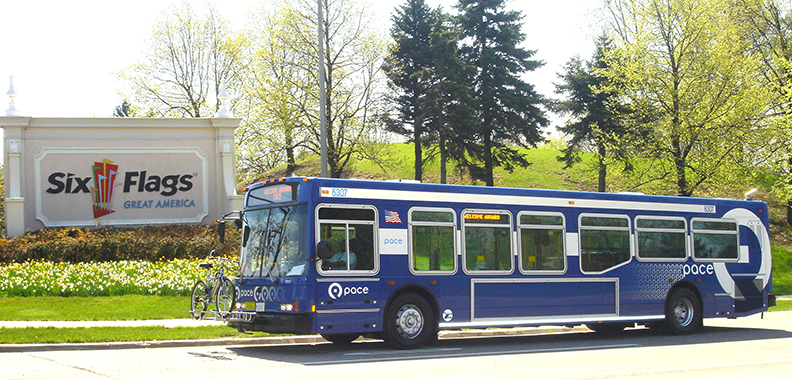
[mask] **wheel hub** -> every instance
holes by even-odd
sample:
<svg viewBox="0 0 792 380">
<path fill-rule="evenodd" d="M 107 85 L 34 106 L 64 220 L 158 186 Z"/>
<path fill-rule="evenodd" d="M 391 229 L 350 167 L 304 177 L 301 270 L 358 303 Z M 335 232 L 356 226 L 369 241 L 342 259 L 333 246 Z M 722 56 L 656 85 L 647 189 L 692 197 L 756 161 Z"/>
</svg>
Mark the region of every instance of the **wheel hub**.
<svg viewBox="0 0 792 380">
<path fill-rule="evenodd" d="M 692 322 L 693 318 L 693 306 L 690 300 L 686 299 L 680 299 L 677 303 L 674 309 L 674 314 L 678 325 L 683 326 L 688 326 Z"/>
<path fill-rule="evenodd" d="M 419 335 L 423 328 L 423 317 L 419 309 L 413 305 L 404 305 L 398 312 L 396 318 L 397 331 L 404 339 L 412 339 Z"/>
</svg>

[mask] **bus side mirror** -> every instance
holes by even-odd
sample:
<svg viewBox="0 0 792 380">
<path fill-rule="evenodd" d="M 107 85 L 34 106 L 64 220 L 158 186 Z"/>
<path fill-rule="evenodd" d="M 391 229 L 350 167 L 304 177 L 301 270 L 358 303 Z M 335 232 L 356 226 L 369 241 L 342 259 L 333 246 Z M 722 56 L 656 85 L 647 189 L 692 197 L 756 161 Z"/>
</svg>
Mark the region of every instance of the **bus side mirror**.
<svg viewBox="0 0 792 380">
<path fill-rule="evenodd" d="M 329 241 L 320 241 L 317 245 L 316 250 L 316 254 L 319 259 L 328 260 L 333 257 L 331 245 Z"/>
<path fill-rule="evenodd" d="M 217 232 L 219 236 L 219 240 L 221 244 L 225 244 L 225 222 L 226 221 L 222 220 L 218 222 L 218 225 Z"/>
<path fill-rule="evenodd" d="M 250 236 L 251 230 L 249 226 L 245 225 L 244 228 L 243 232 L 242 245 L 243 248 L 246 247 L 248 240 Z"/>
</svg>

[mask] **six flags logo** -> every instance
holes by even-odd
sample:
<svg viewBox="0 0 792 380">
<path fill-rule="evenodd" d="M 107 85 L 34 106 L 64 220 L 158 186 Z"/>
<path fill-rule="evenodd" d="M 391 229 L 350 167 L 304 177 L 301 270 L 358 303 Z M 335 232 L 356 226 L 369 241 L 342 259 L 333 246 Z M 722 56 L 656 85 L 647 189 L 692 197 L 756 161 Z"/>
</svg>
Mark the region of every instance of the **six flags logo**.
<svg viewBox="0 0 792 380">
<path fill-rule="evenodd" d="M 116 182 L 119 166 L 106 158 L 102 162 L 94 162 L 91 177 L 82 177 L 71 173 L 55 172 L 49 175 L 48 180 L 50 187 L 45 191 L 50 194 L 69 194 L 92 193 L 94 219 L 114 213 L 111 207 L 114 194 L 118 191 L 125 193 L 133 192 L 158 193 L 165 197 L 170 197 L 182 192 L 187 192 L 194 188 L 192 180 L 197 174 L 152 175 L 145 171 L 134 171 L 123 173 L 122 182 Z M 179 199 L 160 201 L 156 207 L 194 207 L 194 201 L 189 202 Z M 136 202 L 135 205 L 141 204 L 146 206 L 131 208 L 151 208 L 153 200 Z M 93 179 L 93 187 L 89 187 L 91 183 Z"/>
<path fill-rule="evenodd" d="M 94 203 L 93 207 L 94 219 L 116 212 L 110 208 L 115 186 L 120 184 L 115 181 L 118 171 L 118 165 L 112 164 L 112 161 L 105 159 L 101 162 L 94 162 L 92 169 L 94 185 L 93 192 L 93 199 Z"/>
</svg>

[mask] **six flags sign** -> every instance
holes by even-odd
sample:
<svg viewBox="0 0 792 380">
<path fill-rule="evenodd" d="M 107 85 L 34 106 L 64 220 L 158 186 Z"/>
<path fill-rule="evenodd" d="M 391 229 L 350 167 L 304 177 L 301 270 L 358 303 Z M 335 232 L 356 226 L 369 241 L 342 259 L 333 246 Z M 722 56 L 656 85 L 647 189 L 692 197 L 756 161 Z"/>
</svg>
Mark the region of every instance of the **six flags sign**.
<svg viewBox="0 0 792 380">
<path fill-rule="evenodd" d="M 143 152 L 117 153 L 97 157 L 97 152 L 54 151 L 37 157 L 38 189 L 37 216 L 46 226 L 73 225 L 176 223 L 190 223 L 201 222 L 208 213 L 208 196 L 206 192 L 208 178 L 206 157 L 197 150 L 170 151 L 157 148 L 153 148 Z"/>
</svg>

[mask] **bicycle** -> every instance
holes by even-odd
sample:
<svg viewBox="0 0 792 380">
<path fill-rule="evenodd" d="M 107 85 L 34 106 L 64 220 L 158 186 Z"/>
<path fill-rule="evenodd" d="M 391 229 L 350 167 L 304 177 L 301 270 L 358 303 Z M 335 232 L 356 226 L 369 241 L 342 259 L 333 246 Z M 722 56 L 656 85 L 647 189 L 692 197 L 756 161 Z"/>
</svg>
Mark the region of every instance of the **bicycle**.
<svg viewBox="0 0 792 380">
<path fill-rule="evenodd" d="M 225 269 L 221 262 L 226 262 L 235 263 L 235 261 L 230 259 L 219 257 L 212 257 L 215 252 L 213 249 L 208 258 L 209 262 L 204 262 L 199 264 L 199 268 L 206 270 L 206 279 L 197 281 L 192 290 L 190 315 L 195 319 L 203 319 L 207 313 L 212 313 L 215 319 L 223 320 L 227 318 L 234 307 L 235 295 L 235 288 L 232 281 L 225 274 Z M 217 271 L 212 274 L 212 269 L 216 266 L 210 261 L 221 261 Z M 210 303 L 216 304 L 216 309 L 207 311 Z"/>
</svg>

